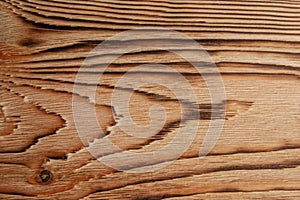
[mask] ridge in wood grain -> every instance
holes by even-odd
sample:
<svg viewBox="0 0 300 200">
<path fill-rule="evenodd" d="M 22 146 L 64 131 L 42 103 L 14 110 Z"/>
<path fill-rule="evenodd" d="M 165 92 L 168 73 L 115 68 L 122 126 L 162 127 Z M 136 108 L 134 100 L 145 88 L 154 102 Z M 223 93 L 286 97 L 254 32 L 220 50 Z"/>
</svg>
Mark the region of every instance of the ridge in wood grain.
<svg viewBox="0 0 300 200">
<path fill-rule="evenodd" d="M 0 178 L 0 199 L 185 199 L 255 199 L 259 198 L 282 199 L 296 199 L 300 198 L 299 161 L 300 149 L 299 56 L 300 50 L 299 19 L 300 1 L 275 0 L 271 2 L 259 0 L 235 1 L 230 0 L 180 1 L 158 0 L 141 1 L 95 0 L 84 1 L 40 0 L 5 0 L 0 2 Z M 130 46 L 136 43 L 145 44 L 143 50 L 123 55 L 108 67 L 99 83 L 79 83 L 82 92 L 74 94 L 73 89 L 77 72 L 90 51 L 103 41 L 121 31 L 144 26 L 164 27 L 181 32 L 194 39 L 206 49 L 222 75 L 227 97 L 225 123 L 221 136 L 212 152 L 204 158 L 199 159 L 199 149 L 210 123 L 211 107 L 210 96 L 205 82 L 185 60 L 167 51 L 157 51 L 149 46 L 154 39 L 138 40 L 124 39 Z M 199 99 L 200 125 L 193 143 L 179 159 L 171 163 L 168 159 L 160 158 L 147 165 L 138 163 L 129 167 L 141 170 L 165 164 L 170 164 L 158 171 L 138 174 L 129 174 L 106 166 L 90 154 L 88 150 L 99 151 L 99 158 L 123 157 L 125 151 L 140 153 L 154 151 L 163 147 L 173 139 L 181 121 L 178 100 L 169 90 L 154 84 L 138 88 L 114 88 L 118 80 L 137 65 L 154 62 L 168 65 L 183 75 L 197 92 L 195 96 Z M 111 97 L 113 90 L 123 90 L 133 93 L 131 100 L 131 114 L 136 123 L 149 124 L 148 110 L 151 105 L 160 104 L 167 110 L 167 122 L 161 131 L 150 138 L 135 138 L 122 131 L 116 122 Z M 82 113 L 95 109 L 100 127 L 104 135 L 98 135 L 98 129 L 87 119 L 83 122 L 90 136 L 83 142 L 78 136 L 72 112 L 72 97 L 83 104 Z M 142 74 L 130 73 L 129 77 L 146 76 L 161 76 L 172 80 L 172 73 L 165 73 L 165 68 L 152 74 L 146 67 Z M 121 151 L 93 145 L 104 139 L 108 139 L 120 147 Z M 44 170 L 51 172 L 51 180 L 45 184 L 39 181 L 40 173 Z M 87 66 L 86 70 L 91 79 L 103 71 L 92 66 Z M 86 91 L 91 90 L 91 84 L 97 85 L 95 101 Z M 182 49 L 179 45 L 174 51 L 194 51 L 194 49 Z"/>
</svg>

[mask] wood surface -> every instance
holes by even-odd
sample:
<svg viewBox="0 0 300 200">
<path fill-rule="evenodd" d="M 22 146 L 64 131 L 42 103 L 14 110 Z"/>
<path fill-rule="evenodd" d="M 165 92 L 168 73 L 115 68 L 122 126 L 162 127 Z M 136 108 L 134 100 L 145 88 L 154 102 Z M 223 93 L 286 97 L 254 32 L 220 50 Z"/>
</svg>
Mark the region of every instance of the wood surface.
<svg viewBox="0 0 300 200">
<path fill-rule="evenodd" d="M 245 0 L 241 1 L 227 0 L 136 0 L 1 0 L 0 5 L 0 140 L 0 199 L 166 199 L 300 199 L 300 22 L 300 0 Z M 132 118 L 139 124 L 149 124 L 148 110 L 152 104 L 160 104 L 166 109 L 167 117 L 164 129 L 151 138 L 135 138 L 118 129 L 110 100 L 112 91 L 123 88 L 113 88 L 117 81 L 129 70 L 138 65 L 150 62 L 163 63 L 180 72 L 198 92 L 201 125 L 191 146 L 180 158 L 161 169 L 151 172 L 134 174 L 116 170 L 103 164 L 91 155 L 77 134 L 72 111 L 72 98 L 82 102 L 86 108 L 95 108 L 100 126 L 107 137 L 125 151 L 140 152 L 157 150 L 167 144 L 174 136 L 181 119 L 179 102 L 169 90 L 155 85 L 134 90 L 130 106 Z M 212 151 L 204 159 L 198 157 L 204 135 L 211 121 L 210 116 L 210 97 L 203 79 L 185 60 L 169 52 L 150 49 L 151 39 L 145 41 L 145 50 L 124 55 L 115 61 L 106 71 L 101 83 L 97 85 L 97 98 L 94 102 L 84 93 L 73 94 L 73 88 L 77 72 L 90 51 L 106 39 L 120 32 L 134 28 L 152 26 L 180 31 L 200 43 L 216 64 L 222 76 L 226 93 L 226 120 L 220 137 Z M 158 161 L 147 165 L 156 165 L 170 161 L 162 156 Z M 157 71 L 156 75 L 172 79 L 172 75 Z M 98 76 L 99 72 L 90 67 L 90 77 Z M 81 83 L 85 91 L 94 86 L 87 83 Z M 137 169 L 146 166 L 137 164 L 129 167 Z M 116 153 L 107 151 L 106 158 Z M 87 129 L 92 132 L 97 130 L 90 129 L 87 121 Z M 145 76 L 153 76 L 145 70 Z"/>
</svg>

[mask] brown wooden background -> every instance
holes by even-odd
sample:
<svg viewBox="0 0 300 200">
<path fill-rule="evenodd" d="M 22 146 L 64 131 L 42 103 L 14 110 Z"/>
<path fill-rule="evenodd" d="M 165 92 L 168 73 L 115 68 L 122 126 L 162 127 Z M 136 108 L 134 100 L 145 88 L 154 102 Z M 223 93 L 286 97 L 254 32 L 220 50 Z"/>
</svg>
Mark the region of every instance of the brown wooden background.
<svg viewBox="0 0 300 200">
<path fill-rule="evenodd" d="M 216 1 L 212 0 L 137 0 L 1 0 L 0 29 L 0 199 L 204 199 L 300 199 L 300 79 L 300 0 L 247 0 L 243 1 L 225 0 Z M 142 26 L 164 27 L 182 32 L 199 42 L 209 53 L 221 72 L 227 94 L 226 111 L 226 120 L 222 134 L 216 146 L 208 156 L 202 159 L 198 158 L 199 149 L 210 120 L 201 118 L 202 124 L 193 143 L 181 158 L 165 168 L 151 173 L 133 174 L 117 171 L 102 164 L 87 152 L 77 134 L 72 114 L 72 93 L 75 76 L 85 57 L 97 44 L 119 32 Z M 170 53 L 162 51 L 145 50 L 124 55 L 109 68 L 102 83 L 98 85 L 98 93 L 103 99 L 93 103 L 83 94 L 76 94 L 78 99 L 85 102 L 86 106 L 95 107 L 101 127 L 109 139 L 124 149 L 136 152 L 152 151 L 162 147 L 175 135 L 180 119 L 178 103 L 168 90 L 154 85 L 136 90 L 132 97 L 131 112 L 133 119 L 142 124 L 148 122 L 147 111 L 151 105 L 159 103 L 165 107 L 168 117 L 164 130 L 150 139 L 138 139 L 127 135 L 114 126 L 113 112 L 109 103 L 110 95 L 117 80 L 130 69 L 140 63 L 154 62 L 167 64 L 182 73 L 195 88 L 202 89 L 198 96 L 202 105 L 209 104 L 209 95 L 200 76 L 193 71 L 188 63 Z M 97 76 L 97 72 L 91 70 L 91 76 Z M 204 107 L 200 112 L 207 112 Z"/>
</svg>

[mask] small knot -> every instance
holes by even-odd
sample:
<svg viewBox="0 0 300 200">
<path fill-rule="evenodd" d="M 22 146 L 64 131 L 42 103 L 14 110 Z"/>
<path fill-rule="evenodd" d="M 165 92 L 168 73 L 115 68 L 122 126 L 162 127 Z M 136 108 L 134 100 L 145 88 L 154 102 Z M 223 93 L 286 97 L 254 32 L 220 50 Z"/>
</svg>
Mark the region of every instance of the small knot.
<svg viewBox="0 0 300 200">
<path fill-rule="evenodd" d="M 52 179 L 53 175 L 52 174 L 49 170 L 42 170 L 39 175 L 39 181 L 42 183 L 50 183 Z"/>
</svg>

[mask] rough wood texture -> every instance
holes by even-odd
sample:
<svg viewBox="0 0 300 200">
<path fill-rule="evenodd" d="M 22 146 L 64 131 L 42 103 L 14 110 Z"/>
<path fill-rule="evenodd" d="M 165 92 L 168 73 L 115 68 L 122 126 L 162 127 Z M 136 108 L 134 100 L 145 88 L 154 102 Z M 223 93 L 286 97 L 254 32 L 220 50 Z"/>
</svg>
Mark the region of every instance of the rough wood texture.
<svg viewBox="0 0 300 200">
<path fill-rule="evenodd" d="M 300 0 L 275 0 L 271 1 L 253 0 L 240 1 L 226 0 L 217 1 L 211 0 L 149 0 L 145 1 L 117 0 L 2 0 L 0 4 L 0 88 L 0 199 L 7 199 L 210 199 L 300 199 L 300 193 L 300 36 Z M 163 27 L 183 32 L 198 42 L 206 49 L 221 72 L 227 96 L 224 128 L 216 146 L 209 155 L 202 159 L 198 158 L 199 148 L 211 120 L 203 117 L 195 140 L 186 152 L 177 160 L 166 167 L 154 172 L 135 174 L 118 171 L 98 162 L 87 150 L 77 134 L 72 112 L 72 93 L 76 74 L 86 56 L 97 44 L 119 32 L 140 26 Z M 154 86 L 141 88 L 133 92 L 131 108 L 132 118 L 141 124 L 150 122 L 147 115 L 149 106 L 158 103 L 165 107 L 168 118 L 163 131 L 149 139 L 132 137 L 124 133 L 116 127 L 110 98 L 116 81 L 126 72 L 141 63 L 154 62 L 167 64 L 184 75 L 194 87 L 199 89 L 200 112 L 209 114 L 209 109 L 202 105 L 209 105 L 210 99 L 203 80 L 185 60 L 165 51 L 154 51 L 145 45 L 145 50 L 124 55 L 117 60 L 108 68 L 98 89 L 96 101 L 92 102 L 84 93 L 77 93 L 75 99 L 82 102 L 86 108 L 95 108 L 101 128 L 108 138 L 126 151 L 141 152 L 159 149 L 169 142 L 178 128 L 180 119 L 178 102 L 167 89 Z M 97 76 L 98 72 L 91 68 L 90 76 Z M 87 90 L 91 85 L 81 83 Z M 157 75 L 168 76 L 158 70 Z M 110 152 L 103 156 L 109 156 L 117 152 Z M 141 168 L 145 166 L 137 165 L 131 168 Z"/>
</svg>

